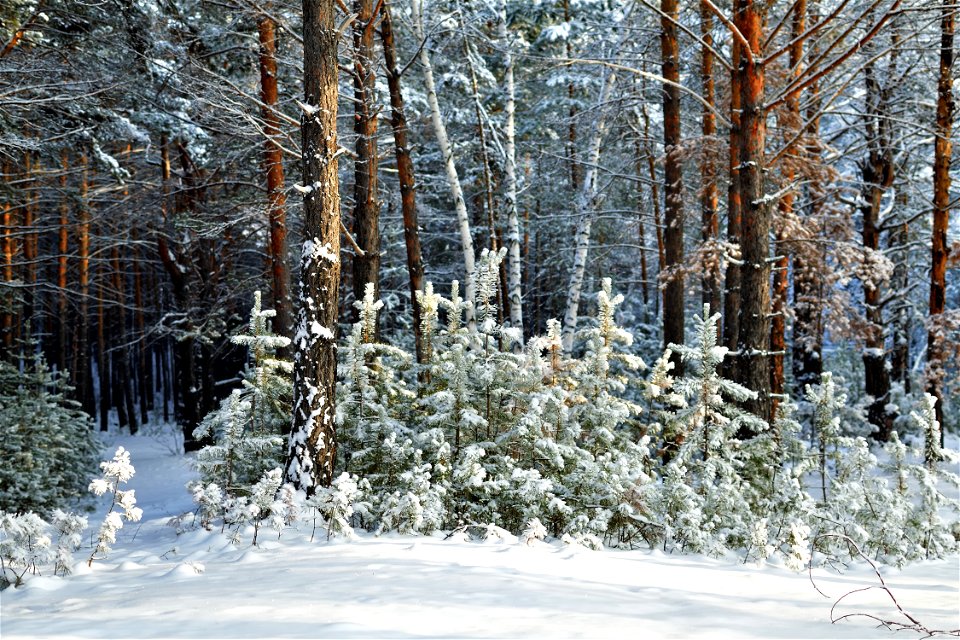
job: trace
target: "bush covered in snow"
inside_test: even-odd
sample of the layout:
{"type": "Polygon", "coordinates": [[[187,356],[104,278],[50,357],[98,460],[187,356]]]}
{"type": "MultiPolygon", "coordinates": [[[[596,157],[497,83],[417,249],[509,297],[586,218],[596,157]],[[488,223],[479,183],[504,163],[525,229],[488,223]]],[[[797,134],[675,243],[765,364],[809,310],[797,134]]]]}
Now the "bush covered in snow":
{"type": "Polygon", "coordinates": [[[62,373],[53,374],[42,357],[38,355],[21,371],[7,361],[0,361],[0,460],[0,511],[11,513],[34,512],[45,515],[76,500],[83,494],[97,461],[99,446],[93,434],[91,421],[75,402],[66,399],[68,388],[62,373]]]}
{"type": "MultiPolygon", "coordinates": [[[[339,349],[337,413],[339,478],[304,501],[259,459],[250,398],[268,378],[280,390],[284,371],[249,376],[246,387],[205,421],[206,429],[218,424],[218,444],[199,455],[204,481],[192,487],[204,524],[219,518],[238,541],[241,525],[253,524],[255,534],[266,517],[277,530],[300,519],[331,534],[350,535],[356,526],[375,532],[422,533],[448,529],[476,535],[518,535],[528,542],[550,537],[586,547],[647,545],[719,556],[733,551],[755,560],[773,559],[799,571],[814,554],[844,562],[853,552],[842,543],[850,539],[866,552],[895,563],[948,554],[958,547],[952,531],[957,506],[940,489],[957,478],[940,468],[939,431],[929,405],[921,403],[909,415],[923,449],[910,449],[894,435],[885,452],[872,451],[857,418],[829,372],[804,398],[807,432],[797,418],[796,405],[785,399],[772,426],[739,408],[753,393],[717,373],[728,351],[717,343],[717,317],[707,308],[695,319],[696,339],[692,345],[673,345],[642,379],[645,364],[634,354],[631,334],[617,325],[617,307],[622,301],[606,279],[596,297],[596,316],[578,335],[573,354],[564,352],[559,321],[549,321],[547,334],[518,345],[518,335],[498,324],[495,304],[497,276],[503,253],[484,252],[475,271],[476,300],[464,300],[455,281],[446,299],[428,285],[420,295],[425,361],[418,365],[403,349],[378,342],[376,327],[381,305],[370,286],[357,305],[360,317],[339,349]],[[674,376],[672,356],[684,361],[684,375],[674,376]],[[464,323],[471,306],[476,326],[464,323]]],[[[290,406],[277,404],[277,434],[290,406]]]]}

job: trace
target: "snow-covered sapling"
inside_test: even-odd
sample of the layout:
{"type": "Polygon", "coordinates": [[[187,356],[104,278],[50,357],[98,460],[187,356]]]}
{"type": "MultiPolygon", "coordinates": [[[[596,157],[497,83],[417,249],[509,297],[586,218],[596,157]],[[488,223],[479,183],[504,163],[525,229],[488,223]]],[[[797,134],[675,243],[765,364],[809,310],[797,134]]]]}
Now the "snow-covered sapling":
{"type": "Polygon", "coordinates": [[[142,518],[142,510],[136,506],[134,490],[119,490],[119,484],[128,482],[136,472],[130,461],[130,453],[121,446],[117,450],[112,460],[101,462],[102,476],[92,481],[89,486],[89,490],[99,497],[109,493],[111,497],[111,504],[99,532],[96,546],[88,561],[88,566],[92,565],[93,560],[109,553],[111,549],[110,545],[116,542],[116,535],[123,525],[123,519],[134,522],[142,518]]]}

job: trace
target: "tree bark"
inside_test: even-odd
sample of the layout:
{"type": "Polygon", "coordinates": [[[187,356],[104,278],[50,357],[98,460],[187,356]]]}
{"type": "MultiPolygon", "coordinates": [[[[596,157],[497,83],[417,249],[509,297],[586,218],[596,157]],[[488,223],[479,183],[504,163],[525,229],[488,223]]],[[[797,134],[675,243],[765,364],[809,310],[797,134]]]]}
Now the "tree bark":
{"type": "MultiPolygon", "coordinates": [[[[352,266],[354,300],[363,300],[366,283],[374,283],[376,299],[380,296],[380,248],[381,244],[379,228],[380,204],[378,197],[378,155],[377,148],[378,108],[376,102],[376,88],[374,40],[374,0],[354,0],[353,9],[357,16],[353,24],[354,61],[353,70],[354,98],[354,128],[356,135],[356,156],[354,168],[354,237],[363,254],[354,254],[352,266]]],[[[359,309],[354,308],[354,319],[359,322],[359,309]]]]}
{"type": "Polygon", "coordinates": [[[581,189],[576,197],[576,210],[578,218],[578,225],[575,238],[575,251],[569,284],[567,290],[567,302],[562,331],[562,343],[564,352],[568,353],[572,351],[578,316],[579,306],[590,242],[591,227],[595,213],[596,199],[598,195],[596,182],[602,144],[608,125],[606,117],[607,105],[611,97],[616,81],[616,76],[612,71],[608,71],[599,97],[596,120],[588,149],[587,163],[584,169],[581,189]]]}
{"type": "MultiPolygon", "coordinates": [[[[662,86],[664,143],[664,184],[665,264],[661,276],[666,278],[663,299],[663,340],[664,348],[671,344],[684,344],[684,280],[682,272],[684,253],[683,233],[684,229],[684,214],[681,147],[681,111],[679,83],[679,51],[676,22],[679,18],[679,4],[677,0],[661,0],[661,65],[663,78],[675,84],[662,86]]],[[[682,361],[678,352],[673,357],[675,375],[682,373],[682,361]]]]}
{"type": "MultiPolygon", "coordinates": [[[[776,260],[774,269],[770,347],[771,353],[771,419],[775,419],[780,401],[785,397],[786,316],[789,284],[789,255],[788,239],[784,228],[794,214],[796,195],[793,185],[796,177],[795,163],[802,149],[792,145],[783,161],[782,175],[786,192],[779,201],[779,219],[776,228],[776,260]]],[[[802,73],[803,45],[802,35],[806,29],[806,0],[797,0],[793,7],[789,66],[795,79],[802,73]]],[[[790,94],[786,102],[786,113],[781,126],[787,139],[793,139],[801,123],[800,102],[802,91],[798,90],[790,94]]]]}
{"type": "MultiPolygon", "coordinates": [[[[943,0],[941,24],[941,41],[937,99],[935,152],[933,180],[934,184],[932,227],[931,272],[929,304],[929,321],[927,361],[927,391],[936,398],[935,412],[938,422],[943,426],[944,330],[941,319],[945,307],[946,283],[946,267],[950,251],[947,241],[947,230],[949,225],[951,180],[950,173],[952,146],[952,121],[955,105],[952,89],[953,82],[954,42],[956,10],[953,0],[943,0]]],[[[941,427],[941,444],[943,439],[943,431],[941,427]]]]}
{"type": "MultiPolygon", "coordinates": [[[[884,194],[894,180],[894,170],[889,135],[889,123],[883,90],[877,77],[874,62],[865,65],[866,93],[866,124],[868,155],[860,164],[863,185],[861,194],[862,238],[863,248],[868,252],[880,252],[881,205],[884,194]]],[[[865,316],[867,323],[864,348],[862,356],[865,375],[865,393],[872,398],[868,410],[868,419],[877,429],[875,436],[880,441],[888,440],[893,427],[893,415],[888,414],[885,408],[889,400],[890,385],[885,346],[885,328],[882,305],[882,283],[868,280],[863,283],[865,316]]]]}
{"type": "MultiPolygon", "coordinates": [[[[730,105],[729,162],[728,166],[729,180],[728,192],[727,237],[728,243],[741,245],[740,162],[739,142],[741,134],[740,45],[735,39],[731,45],[733,69],[730,80],[730,105]]],[[[739,347],[741,286],[741,268],[738,261],[732,259],[728,264],[724,278],[723,343],[734,354],[739,347]]],[[[736,357],[729,357],[721,364],[724,377],[736,380],[739,376],[736,357]]]]}
{"type": "MultiPolygon", "coordinates": [[[[434,131],[442,155],[448,183],[456,212],[463,256],[465,274],[464,285],[465,299],[472,302],[475,298],[475,286],[474,281],[475,259],[472,236],[463,193],[452,149],[441,114],[432,67],[426,45],[422,0],[412,0],[412,13],[414,32],[421,45],[419,56],[423,70],[425,87],[434,131]]],[[[469,306],[466,313],[468,325],[473,325],[473,310],[469,306]]]]}
{"type": "MultiPolygon", "coordinates": [[[[701,164],[701,239],[705,243],[715,240],[719,232],[717,172],[716,161],[712,152],[713,146],[712,138],[716,136],[717,130],[715,113],[705,105],[701,115],[702,123],[701,129],[704,141],[701,164]]],[[[707,105],[715,106],[715,83],[713,75],[713,54],[709,51],[713,44],[713,13],[703,1],[700,7],[702,48],[701,53],[701,76],[702,96],[707,105]]],[[[710,305],[711,313],[719,312],[721,307],[720,274],[705,269],[701,279],[702,303],[710,305]]]]}
{"type": "Polygon", "coordinates": [[[410,153],[407,135],[408,129],[400,81],[401,77],[396,55],[396,47],[389,4],[385,3],[382,9],[381,33],[391,105],[391,124],[393,132],[400,187],[404,235],[415,337],[416,358],[418,363],[424,363],[423,331],[421,324],[421,308],[416,292],[423,290],[423,278],[424,272],[416,204],[416,182],[413,162],[410,153]]]}
{"type": "Polygon", "coordinates": [[[515,103],[514,68],[513,59],[507,26],[506,0],[501,0],[500,13],[499,35],[504,52],[506,104],[505,109],[506,122],[504,127],[505,145],[505,189],[507,217],[507,225],[506,242],[508,250],[507,259],[507,273],[509,312],[511,326],[520,331],[521,340],[523,335],[522,298],[522,272],[518,213],[515,135],[515,103]]]}
{"type": "Polygon", "coordinates": [[[93,415],[94,411],[88,340],[89,324],[90,262],[90,204],[88,200],[88,162],[86,150],[80,152],[80,180],[78,222],[78,275],[80,297],[78,337],[76,342],[77,362],[75,369],[74,384],[83,406],[89,415],[93,415]]]}
{"type": "Polygon", "coordinates": [[[285,473],[286,480],[311,495],[318,486],[328,486],[333,478],[337,444],[335,426],[336,339],[340,272],[340,201],[338,177],[338,151],[336,121],[338,106],[337,30],[334,23],[335,5],[334,0],[303,0],[305,102],[303,106],[302,135],[303,184],[312,187],[304,196],[304,243],[300,267],[299,310],[295,340],[293,415],[285,473]]]}
{"type": "Polygon", "coordinates": [[[763,25],[763,4],[755,0],[736,0],[735,25],[746,40],[749,51],[741,51],[739,78],[741,97],[741,125],[739,134],[739,186],[742,221],[741,234],[742,269],[741,274],[741,295],[738,350],[739,354],[739,382],[757,394],[757,398],[747,403],[748,409],[760,418],[769,419],[771,414],[769,345],[770,333],[770,265],[769,260],[771,219],[770,206],[764,197],[764,158],[766,131],[766,114],[763,102],[765,77],[760,48],[763,25]]]}
{"type": "MultiPolygon", "coordinates": [[[[276,112],[278,100],[278,86],[276,52],[276,25],[271,18],[262,15],[258,20],[260,85],[261,101],[261,114],[264,124],[264,147],[263,152],[268,204],[268,214],[270,234],[269,251],[272,281],[273,306],[276,312],[273,322],[273,330],[277,335],[292,337],[293,312],[289,292],[289,277],[287,242],[285,181],[281,148],[277,141],[280,131],[280,122],[276,112]]],[[[285,355],[282,349],[277,352],[285,355]]]]}

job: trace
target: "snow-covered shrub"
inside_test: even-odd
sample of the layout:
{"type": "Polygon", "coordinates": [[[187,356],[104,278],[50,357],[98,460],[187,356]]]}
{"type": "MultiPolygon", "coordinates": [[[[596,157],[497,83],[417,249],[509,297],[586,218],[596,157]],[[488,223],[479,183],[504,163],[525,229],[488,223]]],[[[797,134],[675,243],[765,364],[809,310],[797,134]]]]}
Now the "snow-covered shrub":
{"type": "Polygon", "coordinates": [[[82,495],[97,461],[99,446],[93,434],[91,421],[76,403],[66,399],[69,389],[62,373],[53,374],[40,354],[22,372],[6,361],[0,361],[0,460],[0,511],[15,513],[35,512],[46,515],[59,507],[65,506],[82,495]]]}
{"type": "Polygon", "coordinates": [[[261,296],[259,290],[255,295],[247,334],[238,335],[232,338],[233,343],[249,347],[251,366],[243,373],[242,388],[236,390],[222,402],[220,407],[206,416],[195,431],[196,438],[213,438],[214,444],[203,448],[197,455],[197,463],[203,484],[215,483],[227,496],[248,495],[252,487],[270,470],[283,464],[285,437],[289,429],[292,395],[291,363],[273,358],[276,349],[289,344],[289,339],[271,334],[268,320],[275,315],[275,311],[261,309],[261,296]]]}
{"type": "Polygon", "coordinates": [[[116,542],[116,534],[122,528],[124,519],[133,522],[139,521],[142,516],[142,510],[136,506],[135,490],[120,490],[119,485],[127,482],[135,475],[135,470],[130,461],[130,452],[119,446],[112,460],[101,462],[102,476],[89,483],[89,490],[99,497],[110,493],[111,501],[108,511],[99,531],[95,548],[88,560],[88,567],[95,559],[104,557],[111,552],[111,545],[116,542]]]}
{"type": "Polygon", "coordinates": [[[315,533],[318,517],[327,529],[328,538],[333,535],[349,536],[353,535],[354,530],[351,524],[354,514],[359,509],[365,511],[368,505],[362,501],[365,490],[369,490],[369,485],[364,481],[358,481],[357,477],[349,474],[344,473],[333,480],[330,487],[324,487],[318,488],[315,494],[306,500],[306,506],[312,510],[314,526],[311,541],[315,533]]]}
{"type": "MultiPolygon", "coordinates": [[[[665,411],[664,422],[672,426],[667,434],[676,450],[667,467],[659,515],[665,523],[668,543],[672,534],[678,537],[671,542],[683,548],[718,555],[730,548],[747,548],[757,536],[756,515],[750,510],[749,485],[743,474],[744,461],[741,455],[742,444],[736,437],[741,432],[765,433],[769,425],[738,408],[737,404],[753,397],[753,392],[720,376],[717,370],[728,351],[717,343],[717,325],[720,315],[710,315],[709,305],[704,305],[703,315],[693,317],[697,330],[696,345],[670,345],[681,357],[685,365],[684,376],[672,382],[668,390],[680,398],[671,402],[676,408],[671,414],[665,411]]],[[[660,390],[671,381],[661,372],[656,387],[660,390]]]]}
{"type": "Polygon", "coordinates": [[[52,512],[49,524],[34,512],[19,515],[0,512],[0,590],[10,585],[19,586],[23,581],[27,573],[38,575],[52,562],[54,575],[69,575],[73,566],[73,554],[81,545],[81,535],[87,525],[86,517],[56,509],[52,512]],[[52,543],[51,530],[56,536],[56,547],[52,543]]]}

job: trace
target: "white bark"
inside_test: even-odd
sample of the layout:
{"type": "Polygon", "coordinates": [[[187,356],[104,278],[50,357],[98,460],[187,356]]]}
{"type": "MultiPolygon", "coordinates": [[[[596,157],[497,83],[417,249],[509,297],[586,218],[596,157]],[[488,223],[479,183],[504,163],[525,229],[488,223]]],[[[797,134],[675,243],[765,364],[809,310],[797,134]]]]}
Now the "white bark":
{"type": "Polygon", "coordinates": [[[579,304],[590,243],[591,227],[595,215],[597,170],[599,163],[601,145],[607,129],[606,108],[612,94],[617,76],[610,70],[604,81],[597,110],[597,115],[589,145],[589,151],[580,192],[576,199],[576,207],[579,218],[576,239],[574,261],[568,288],[567,306],[564,318],[562,337],[563,350],[568,353],[572,350],[578,316],[579,304]]]}
{"type": "Polygon", "coordinates": [[[520,238],[517,205],[517,189],[515,138],[515,91],[513,59],[508,34],[507,23],[506,0],[500,0],[500,13],[499,36],[504,49],[506,101],[505,148],[506,161],[505,165],[505,182],[507,217],[507,241],[508,253],[507,278],[509,305],[509,314],[511,325],[520,330],[522,336],[523,325],[522,312],[522,274],[520,252],[520,238]]]}
{"type": "MultiPolygon", "coordinates": [[[[442,117],[436,91],[432,67],[425,42],[425,32],[423,18],[423,0],[412,0],[413,26],[416,36],[423,45],[420,49],[420,60],[422,64],[428,102],[431,110],[433,127],[443,158],[449,186],[454,203],[461,240],[465,271],[465,296],[467,301],[474,302],[475,296],[474,274],[475,266],[475,257],[469,221],[462,189],[451,146],[442,117]]],[[[473,313],[472,305],[467,307],[467,323],[473,326],[473,313]]]]}

